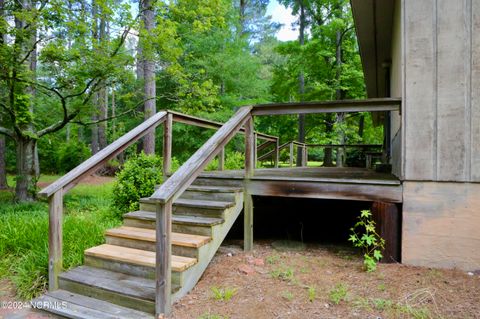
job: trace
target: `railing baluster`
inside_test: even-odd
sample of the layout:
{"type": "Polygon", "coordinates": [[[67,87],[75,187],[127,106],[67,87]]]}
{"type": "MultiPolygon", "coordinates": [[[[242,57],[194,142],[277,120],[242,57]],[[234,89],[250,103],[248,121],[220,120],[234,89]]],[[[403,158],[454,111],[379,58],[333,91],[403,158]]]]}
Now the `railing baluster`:
{"type": "Polygon", "coordinates": [[[58,289],[58,277],[62,269],[63,257],[62,258],[63,240],[62,222],[63,218],[63,188],[54,193],[48,198],[49,206],[49,290],[52,291],[58,289]]]}
{"type": "Polygon", "coordinates": [[[219,171],[223,171],[225,167],[224,168],[225,158],[225,148],[223,147],[219,153],[218,156],[218,169],[219,171]]]}
{"type": "Polygon", "coordinates": [[[274,163],[274,167],[277,168],[278,168],[279,164],[279,138],[277,138],[275,144],[274,161],[275,161],[274,163]]]}
{"type": "Polygon", "coordinates": [[[172,137],[173,119],[173,115],[170,113],[168,113],[165,120],[164,125],[163,148],[163,170],[164,179],[165,181],[171,170],[172,147],[172,137]]]}
{"type": "Polygon", "coordinates": [[[254,173],[255,150],[256,146],[254,133],[253,118],[254,117],[250,117],[245,124],[245,177],[244,200],[244,251],[251,251],[253,248],[253,208],[252,197],[248,190],[248,183],[254,173]]]}
{"type": "Polygon", "coordinates": [[[172,200],[170,200],[165,203],[157,203],[156,220],[156,301],[155,305],[156,311],[156,318],[170,314],[171,310],[171,224],[172,204],[172,200]]]}
{"type": "Polygon", "coordinates": [[[294,146],[293,142],[290,142],[289,149],[289,163],[290,167],[293,167],[293,160],[294,150],[294,146]]]}

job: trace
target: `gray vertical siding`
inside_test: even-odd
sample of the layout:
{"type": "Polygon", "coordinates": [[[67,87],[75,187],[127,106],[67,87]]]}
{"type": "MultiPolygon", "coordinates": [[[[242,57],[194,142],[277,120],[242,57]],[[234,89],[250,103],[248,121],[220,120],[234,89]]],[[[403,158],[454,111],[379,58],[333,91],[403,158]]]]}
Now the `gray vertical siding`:
{"type": "Polygon", "coordinates": [[[404,79],[404,131],[404,177],[408,180],[459,181],[480,181],[480,59],[480,0],[434,0],[428,1],[404,0],[403,13],[405,54],[404,79]]]}

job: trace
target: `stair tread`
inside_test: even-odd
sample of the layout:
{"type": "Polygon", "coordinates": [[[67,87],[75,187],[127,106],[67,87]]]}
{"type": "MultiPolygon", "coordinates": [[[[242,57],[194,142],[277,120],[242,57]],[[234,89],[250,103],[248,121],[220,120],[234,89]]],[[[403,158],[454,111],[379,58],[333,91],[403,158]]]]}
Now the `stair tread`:
{"type": "MultiPolygon", "coordinates": [[[[155,267],[155,252],[119,246],[107,244],[104,244],[85,250],[85,255],[95,257],[139,265],[149,267],[155,267]]],[[[180,272],[184,271],[197,263],[197,258],[194,258],[172,255],[172,271],[180,272]]]]}
{"type": "Polygon", "coordinates": [[[60,305],[57,307],[53,307],[44,310],[68,318],[75,318],[94,319],[101,318],[110,319],[127,318],[150,319],[154,317],[150,314],[124,307],[105,301],[70,292],[62,289],[50,292],[32,301],[35,303],[41,303],[51,305],[60,305]]]}
{"type": "MultiPolygon", "coordinates": [[[[131,239],[135,239],[152,242],[156,242],[156,231],[153,229],[142,228],[125,226],[122,226],[117,228],[107,230],[106,235],[131,239]]],[[[172,232],[171,235],[171,241],[173,245],[198,248],[210,242],[211,237],[205,236],[182,233],[172,232]]]]}
{"type": "MultiPolygon", "coordinates": [[[[221,218],[209,217],[198,216],[182,215],[172,214],[172,222],[180,224],[189,224],[205,226],[212,226],[221,224],[225,221],[221,218]]],[[[156,213],[147,211],[133,211],[135,212],[130,212],[123,215],[126,218],[133,218],[154,221],[156,220],[156,213]]]]}
{"type": "Polygon", "coordinates": [[[244,190],[240,187],[236,187],[220,186],[212,186],[194,185],[190,185],[187,190],[201,191],[208,192],[230,193],[238,192],[242,192],[244,190]]]}
{"type": "MultiPolygon", "coordinates": [[[[223,210],[234,206],[236,203],[229,201],[219,201],[200,199],[191,199],[179,198],[175,200],[173,205],[176,206],[193,207],[213,209],[219,209],[223,210]]],[[[148,198],[142,198],[139,202],[148,203],[155,203],[155,200],[148,198]]]]}

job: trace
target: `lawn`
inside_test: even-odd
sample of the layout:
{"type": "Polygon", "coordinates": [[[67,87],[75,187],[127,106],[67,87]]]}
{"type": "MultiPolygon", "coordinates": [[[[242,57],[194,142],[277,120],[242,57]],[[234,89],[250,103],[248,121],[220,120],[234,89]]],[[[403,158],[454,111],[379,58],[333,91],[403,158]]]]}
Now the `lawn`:
{"type": "MultiPolygon", "coordinates": [[[[29,299],[42,293],[47,288],[48,268],[48,206],[45,200],[39,200],[38,202],[17,204],[13,202],[13,192],[3,190],[0,194],[0,279],[8,279],[15,285],[17,297],[23,299],[29,299]]],[[[113,182],[94,184],[80,184],[64,196],[64,244],[63,248],[64,268],[68,269],[83,263],[83,251],[87,248],[103,243],[104,239],[103,233],[106,229],[119,225],[121,221],[110,207],[113,182]]],[[[42,176],[38,184],[44,185],[55,180],[60,176],[42,176]]],[[[14,186],[14,179],[9,176],[9,186],[14,186]]]]}

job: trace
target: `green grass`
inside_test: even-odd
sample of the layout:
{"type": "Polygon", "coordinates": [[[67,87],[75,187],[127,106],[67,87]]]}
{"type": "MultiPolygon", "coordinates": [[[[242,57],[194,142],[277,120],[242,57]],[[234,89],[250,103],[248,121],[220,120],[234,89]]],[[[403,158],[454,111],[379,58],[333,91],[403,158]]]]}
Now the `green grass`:
{"type": "Polygon", "coordinates": [[[237,289],[228,287],[223,288],[219,288],[214,286],[215,287],[211,287],[212,294],[214,299],[218,301],[228,301],[237,293],[237,289]]]}
{"type": "MultiPolygon", "coordinates": [[[[13,196],[12,191],[0,192],[0,277],[9,279],[15,284],[17,291],[17,297],[23,299],[30,299],[42,293],[47,286],[48,270],[48,204],[44,201],[17,204],[12,202],[13,196]]],[[[100,185],[79,185],[64,196],[63,247],[63,267],[67,269],[83,263],[83,251],[87,248],[100,244],[104,242],[103,230],[119,225],[121,221],[112,213],[110,208],[112,183],[100,185]]],[[[54,181],[58,176],[44,176],[41,181],[54,181]]]]}
{"type": "Polygon", "coordinates": [[[341,301],[345,301],[347,298],[348,289],[346,285],[342,283],[341,284],[337,284],[331,291],[330,289],[329,295],[330,301],[336,305],[338,305],[341,301]]]}

